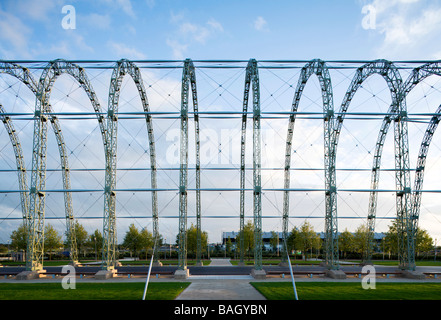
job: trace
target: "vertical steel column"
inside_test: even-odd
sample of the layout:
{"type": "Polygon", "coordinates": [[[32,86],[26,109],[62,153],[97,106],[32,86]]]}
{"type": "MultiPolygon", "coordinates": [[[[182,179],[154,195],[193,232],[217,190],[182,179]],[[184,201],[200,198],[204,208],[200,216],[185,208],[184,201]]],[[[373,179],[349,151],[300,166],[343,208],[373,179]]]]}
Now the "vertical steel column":
{"type": "Polygon", "coordinates": [[[27,172],[24,159],[21,145],[19,137],[17,134],[11,119],[9,116],[4,115],[6,112],[2,105],[0,103],[0,119],[4,124],[6,130],[9,136],[14,152],[16,163],[20,193],[20,202],[22,210],[23,222],[26,229],[28,221],[29,200],[27,179],[26,174],[27,172]]]}
{"type": "Polygon", "coordinates": [[[260,104],[260,92],[258,68],[256,60],[252,59],[249,63],[252,71],[251,76],[253,92],[253,191],[253,205],[254,227],[254,259],[255,261],[254,266],[255,270],[262,270],[262,248],[263,244],[262,233],[262,221],[261,188],[261,128],[260,119],[261,115],[260,104]]]}
{"type": "Polygon", "coordinates": [[[245,158],[246,136],[247,114],[248,108],[249,92],[251,83],[251,79],[252,69],[249,63],[246,69],[245,82],[244,94],[243,99],[242,118],[241,131],[241,152],[240,175],[240,210],[239,249],[240,258],[239,264],[244,266],[245,242],[244,236],[245,204],[245,178],[246,174],[245,167],[245,158]]]}
{"type": "Polygon", "coordinates": [[[184,64],[182,80],[181,103],[181,112],[180,135],[180,173],[179,196],[179,227],[178,242],[179,246],[178,251],[178,270],[187,270],[187,237],[186,233],[187,225],[187,193],[188,145],[188,108],[189,86],[189,73],[188,66],[191,60],[187,59],[184,64]]]}
{"type": "MultiPolygon", "coordinates": [[[[375,74],[381,75],[387,83],[391,94],[392,104],[387,113],[391,115],[394,111],[396,114],[397,97],[401,82],[401,77],[396,67],[390,61],[380,59],[365,64],[358,68],[347,90],[340,108],[339,116],[336,117],[335,125],[336,145],[338,145],[338,140],[346,113],[355,94],[365,80],[369,77],[375,74]]],[[[377,192],[375,191],[378,187],[380,164],[381,166],[381,156],[384,143],[384,138],[386,135],[391,122],[391,116],[387,115],[384,119],[380,132],[380,137],[377,143],[377,147],[374,156],[374,162],[371,180],[371,188],[370,197],[368,218],[367,222],[368,232],[366,259],[370,262],[372,254],[374,241],[373,237],[374,233],[377,197],[377,192]]]]}
{"type": "Polygon", "coordinates": [[[187,229],[187,195],[188,173],[188,108],[190,88],[191,88],[195,118],[196,168],[196,202],[197,224],[197,260],[200,262],[202,252],[201,251],[201,207],[200,184],[200,152],[199,129],[198,103],[197,96],[195,68],[191,59],[186,59],[184,63],[182,80],[181,103],[181,118],[180,153],[180,174],[179,197],[179,227],[178,242],[179,246],[178,253],[178,270],[185,270],[187,267],[187,237],[186,233],[187,229]]]}
{"type": "Polygon", "coordinates": [[[330,75],[325,63],[320,60],[313,60],[302,68],[299,78],[292,104],[292,114],[290,115],[285,153],[284,184],[285,189],[284,194],[283,219],[283,232],[285,236],[288,234],[289,202],[290,173],[291,147],[295,120],[296,118],[294,112],[297,111],[302,93],[309,78],[314,74],[318,77],[320,84],[323,104],[324,126],[324,154],[326,211],[325,216],[325,243],[326,263],[329,269],[338,269],[338,244],[337,211],[336,181],[335,172],[336,140],[334,125],[334,117],[333,96],[330,75]]]}

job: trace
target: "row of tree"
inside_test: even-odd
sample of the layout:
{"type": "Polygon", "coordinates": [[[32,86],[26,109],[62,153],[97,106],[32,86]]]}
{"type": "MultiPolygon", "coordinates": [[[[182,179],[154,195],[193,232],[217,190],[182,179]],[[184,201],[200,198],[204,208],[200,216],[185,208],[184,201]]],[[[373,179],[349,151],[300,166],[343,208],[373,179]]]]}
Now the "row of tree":
{"type": "MultiPolygon", "coordinates": [[[[299,228],[294,227],[287,237],[286,242],[289,252],[294,253],[300,252],[305,259],[309,253],[310,258],[314,252],[318,254],[323,246],[323,242],[318,234],[309,222],[305,221],[299,228]]],[[[366,225],[362,224],[352,233],[347,230],[339,234],[338,245],[341,258],[346,258],[350,255],[355,255],[363,260],[366,258],[368,239],[368,229],[366,225]]],[[[235,248],[231,239],[226,240],[226,254],[231,255],[235,250],[239,251],[242,234],[244,238],[244,254],[248,259],[252,256],[254,249],[254,227],[252,221],[248,221],[244,227],[244,231],[237,236],[235,248]]],[[[394,256],[398,253],[398,243],[397,222],[395,220],[380,242],[374,242],[375,251],[387,254],[389,257],[394,256]]],[[[425,229],[418,228],[417,232],[415,248],[417,257],[433,249],[433,240],[425,229]]],[[[269,243],[273,251],[277,251],[280,247],[284,248],[284,243],[280,243],[279,234],[273,231],[272,236],[269,243]]],[[[294,257],[298,256],[295,253],[294,257]]]]}
{"type": "MultiPolygon", "coordinates": [[[[322,248],[322,242],[319,235],[309,222],[305,221],[299,228],[294,227],[287,237],[286,242],[289,252],[300,252],[306,258],[309,253],[310,258],[314,252],[318,254],[322,248]]],[[[131,256],[137,257],[141,256],[146,258],[148,253],[154,246],[153,234],[145,228],[138,230],[135,225],[131,223],[122,243],[119,247],[128,251],[131,256]]],[[[366,225],[362,223],[353,234],[347,230],[339,234],[338,244],[341,258],[346,258],[350,254],[357,254],[361,259],[365,258],[367,243],[368,231],[366,225]]],[[[75,224],[76,239],[79,256],[83,258],[93,256],[98,260],[101,254],[103,239],[100,230],[95,230],[92,234],[88,234],[84,227],[77,220],[75,224]]],[[[244,243],[244,255],[250,260],[254,250],[254,225],[250,219],[245,225],[243,232],[239,233],[235,240],[236,244],[234,247],[232,240],[228,239],[225,245],[225,254],[229,256],[238,255],[240,251],[240,243],[242,236],[244,243]]],[[[44,247],[51,260],[53,253],[59,253],[66,244],[62,242],[62,237],[51,224],[46,224],[45,229],[44,247]]],[[[398,240],[397,225],[396,220],[391,226],[380,244],[375,249],[380,252],[386,253],[390,256],[398,253],[398,240]]],[[[415,247],[417,256],[433,249],[433,240],[426,231],[418,228],[415,247]]],[[[26,230],[23,225],[11,233],[11,249],[15,251],[26,251],[26,230]]],[[[197,228],[192,224],[187,230],[187,252],[190,257],[195,257],[197,250],[197,228]]],[[[275,252],[281,246],[277,232],[272,232],[270,244],[275,252]]],[[[201,252],[207,252],[208,244],[208,232],[201,231],[201,252]]],[[[160,235],[157,245],[162,246],[163,240],[160,235]]],[[[176,237],[176,245],[178,245],[178,237],[176,237]]]]}

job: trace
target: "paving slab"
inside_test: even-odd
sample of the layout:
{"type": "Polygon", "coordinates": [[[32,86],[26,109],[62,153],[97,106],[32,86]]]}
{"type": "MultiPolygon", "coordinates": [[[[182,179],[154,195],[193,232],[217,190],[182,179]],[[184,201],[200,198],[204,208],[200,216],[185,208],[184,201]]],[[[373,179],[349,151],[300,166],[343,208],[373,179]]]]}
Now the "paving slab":
{"type": "Polygon", "coordinates": [[[266,300],[264,296],[259,293],[249,282],[249,279],[234,279],[230,278],[222,279],[192,279],[191,283],[175,300],[266,300]]]}

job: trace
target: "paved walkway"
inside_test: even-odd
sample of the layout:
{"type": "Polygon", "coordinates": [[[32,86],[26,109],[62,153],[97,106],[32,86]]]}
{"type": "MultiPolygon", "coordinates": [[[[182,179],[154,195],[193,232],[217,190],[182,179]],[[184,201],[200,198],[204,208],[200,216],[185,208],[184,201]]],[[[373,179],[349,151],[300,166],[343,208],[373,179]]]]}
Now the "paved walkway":
{"type": "Polygon", "coordinates": [[[232,266],[230,259],[213,258],[212,257],[211,262],[208,266],[232,266]]]}
{"type": "MultiPolygon", "coordinates": [[[[254,279],[250,276],[221,276],[212,275],[208,276],[190,276],[189,279],[191,283],[175,300],[265,300],[264,296],[259,293],[249,282],[254,279]]],[[[232,266],[229,259],[211,259],[211,263],[210,266],[232,266]]]]}

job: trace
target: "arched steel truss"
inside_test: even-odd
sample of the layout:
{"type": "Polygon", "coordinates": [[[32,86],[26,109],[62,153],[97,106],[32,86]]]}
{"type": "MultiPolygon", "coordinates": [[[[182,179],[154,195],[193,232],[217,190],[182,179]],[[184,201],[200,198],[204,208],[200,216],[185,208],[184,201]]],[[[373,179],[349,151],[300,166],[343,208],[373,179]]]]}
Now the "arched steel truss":
{"type": "MultiPolygon", "coordinates": [[[[66,225],[66,232],[71,261],[75,263],[78,259],[75,231],[75,225],[72,207],[72,203],[70,189],[70,178],[68,162],[68,158],[62,133],[58,119],[55,115],[50,115],[50,120],[56,139],[58,146],[62,171],[63,186],[66,191],[64,193],[66,225]]],[[[30,223],[31,218],[29,210],[29,196],[27,183],[26,170],[20,143],[13,126],[10,118],[6,116],[2,116],[2,121],[4,122],[14,149],[19,175],[19,185],[21,192],[21,203],[24,220],[29,235],[32,237],[29,242],[28,251],[32,246],[32,239],[35,238],[34,232],[37,232],[30,223]]],[[[9,74],[21,81],[24,84],[38,97],[38,86],[29,70],[13,63],[5,62],[0,63],[0,72],[9,74]]],[[[32,268],[32,256],[28,255],[29,259],[27,264],[28,268],[32,268]]],[[[53,113],[49,103],[47,107],[47,113],[53,113]]],[[[3,109],[1,113],[6,113],[3,109]]]]}
{"type": "Polygon", "coordinates": [[[262,270],[262,236],[261,193],[261,130],[260,120],[261,116],[260,103],[260,91],[258,67],[256,59],[251,59],[248,63],[246,68],[242,115],[241,138],[241,156],[240,179],[240,241],[239,246],[240,250],[240,263],[244,264],[244,233],[245,201],[245,150],[246,132],[248,105],[250,90],[252,91],[253,115],[253,211],[254,233],[254,248],[255,270],[262,270]]]}
{"type": "MultiPolygon", "coordinates": [[[[400,91],[402,83],[400,73],[393,63],[385,60],[377,60],[366,64],[358,68],[354,77],[345,95],[340,109],[339,114],[336,118],[336,143],[338,143],[338,139],[340,135],[345,115],[354,96],[357,91],[366,79],[375,74],[382,76],[386,82],[390,91],[392,103],[388,111],[389,115],[399,114],[400,110],[400,91]]],[[[368,237],[367,256],[370,261],[373,248],[373,242],[374,226],[377,203],[377,192],[378,186],[382,152],[384,143],[392,118],[388,115],[384,120],[381,127],[377,141],[374,156],[371,183],[371,189],[369,201],[369,210],[367,224],[369,235],[368,237]]],[[[401,167],[400,162],[396,162],[396,166],[397,182],[401,181],[401,167]]],[[[395,158],[402,158],[401,152],[409,152],[402,148],[396,148],[395,158]]],[[[407,134],[407,130],[404,132],[394,132],[397,134],[407,134]]],[[[401,183],[397,183],[397,191],[400,187],[401,183]]]]}
{"type": "MultiPolygon", "coordinates": [[[[421,196],[426,158],[431,140],[440,120],[441,105],[427,127],[419,152],[413,192],[410,185],[406,96],[417,84],[430,75],[441,75],[440,62],[434,62],[415,68],[404,84],[394,63],[384,60],[372,61],[358,68],[342,102],[338,116],[334,115],[331,79],[325,61],[312,60],[302,68],[295,93],[289,119],[285,156],[284,181],[283,231],[286,238],[288,231],[291,148],[297,111],[303,91],[310,77],[314,74],[319,78],[323,103],[325,182],[326,209],[325,218],[325,249],[327,266],[331,269],[338,268],[337,211],[335,165],[338,142],[346,112],[355,94],[365,80],[375,74],[382,76],[389,87],[392,103],[383,121],[377,140],[372,169],[368,219],[368,229],[372,236],[375,226],[377,195],[382,152],[387,132],[392,122],[394,126],[396,201],[397,218],[399,230],[399,246],[400,266],[405,269],[415,269],[415,238],[421,203],[421,196]]],[[[109,105],[106,122],[97,97],[87,77],[85,70],[77,65],[64,60],[51,61],[44,69],[37,85],[27,69],[13,63],[0,62],[0,72],[12,75],[26,85],[36,96],[31,184],[28,191],[26,179],[26,170],[19,141],[11,121],[0,105],[0,118],[4,123],[14,149],[19,180],[22,211],[29,230],[27,269],[37,270],[42,268],[44,221],[46,165],[47,121],[51,122],[55,133],[60,155],[64,190],[67,227],[70,238],[72,259],[76,261],[76,249],[68,161],[64,140],[59,123],[50,106],[50,93],[57,78],[65,73],[73,77],[87,94],[96,114],[102,137],[106,161],[105,196],[103,229],[104,233],[103,268],[110,269],[115,268],[116,258],[115,190],[116,180],[117,114],[121,85],[124,75],[129,74],[136,84],[142,103],[146,121],[150,152],[153,230],[154,238],[158,237],[158,221],[156,173],[156,158],[152,123],[146,93],[138,67],[133,63],[124,59],[117,62],[112,75],[109,93],[109,105]]],[[[186,269],[186,251],[188,140],[188,108],[190,89],[193,97],[196,150],[196,203],[198,236],[197,259],[201,258],[201,218],[199,132],[199,120],[195,68],[191,59],[184,61],[182,81],[181,109],[180,172],[179,197],[179,269],[186,269]]],[[[253,92],[253,206],[255,230],[255,268],[261,268],[261,237],[260,124],[260,92],[257,60],[251,59],[246,69],[242,119],[240,201],[240,231],[244,225],[245,175],[245,148],[247,113],[250,88],[253,92]]],[[[243,261],[243,243],[240,242],[241,261],[243,261]]],[[[368,258],[372,251],[372,241],[369,242],[368,258]]]]}
{"type": "Polygon", "coordinates": [[[106,153],[105,203],[104,208],[103,235],[103,269],[113,269],[117,261],[116,253],[117,249],[116,224],[115,205],[116,194],[114,190],[116,186],[117,148],[117,135],[119,98],[121,90],[121,86],[124,76],[129,75],[136,85],[141,101],[145,116],[149,145],[151,176],[152,200],[153,233],[154,241],[159,237],[158,222],[157,192],[154,190],[157,188],[156,169],[156,160],[155,143],[152,120],[146,92],[145,88],[139,68],[130,61],[124,59],[117,62],[112,74],[110,87],[107,118],[107,135],[108,147],[106,153]]]}
{"type": "Polygon", "coordinates": [[[327,267],[331,269],[338,269],[338,238],[337,215],[337,205],[336,182],[335,172],[336,138],[334,115],[333,96],[332,92],[331,77],[324,61],[318,60],[313,60],[302,68],[297,85],[292,105],[288,128],[285,157],[284,180],[283,227],[284,238],[286,239],[288,234],[289,204],[290,174],[290,170],[292,143],[296,114],[303,91],[310,77],[315,74],[319,80],[320,84],[323,105],[324,123],[324,155],[326,208],[325,219],[325,241],[326,263],[327,267]]]}
{"type": "Polygon", "coordinates": [[[179,228],[178,241],[179,245],[178,258],[178,268],[184,271],[187,267],[187,239],[186,235],[187,225],[187,197],[188,175],[188,109],[190,90],[192,95],[192,100],[194,111],[196,155],[196,193],[197,233],[197,258],[199,263],[201,256],[201,209],[200,186],[200,151],[199,128],[198,101],[197,97],[196,76],[195,69],[192,61],[188,59],[184,61],[182,80],[181,98],[180,149],[180,167],[179,190],[179,228]]]}
{"type": "Polygon", "coordinates": [[[21,145],[19,137],[17,134],[11,119],[5,115],[6,111],[0,103],[0,119],[4,124],[6,130],[9,136],[14,152],[16,163],[17,170],[18,174],[19,187],[20,191],[20,201],[22,210],[23,220],[25,227],[27,226],[28,218],[29,197],[27,192],[28,188],[27,178],[26,171],[26,167],[24,159],[21,145]]]}
{"type": "MultiPolygon", "coordinates": [[[[75,79],[87,94],[90,101],[96,113],[103,137],[105,137],[104,118],[101,114],[101,108],[96,95],[83,68],[64,60],[56,60],[51,62],[44,68],[39,81],[36,92],[36,102],[34,127],[33,148],[31,182],[30,189],[29,212],[30,222],[28,226],[30,239],[28,243],[27,270],[39,270],[42,268],[44,248],[44,224],[45,202],[46,164],[47,136],[47,124],[48,118],[47,114],[52,112],[50,105],[50,93],[57,78],[63,74],[68,74],[75,79]]],[[[58,147],[60,151],[64,190],[66,216],[68,232],[67,232],[71,239],[67,239],[74,245],[76,255],[75,223],[72,208],[72,204],[70,188],[70,179],[68,161],[64,141],[62,137],[61,130],[56,117],[50,117],[50,121],[56,134],[58,147]]],[[[108,145],[104,138],[104,146],[108,145]]]]}

